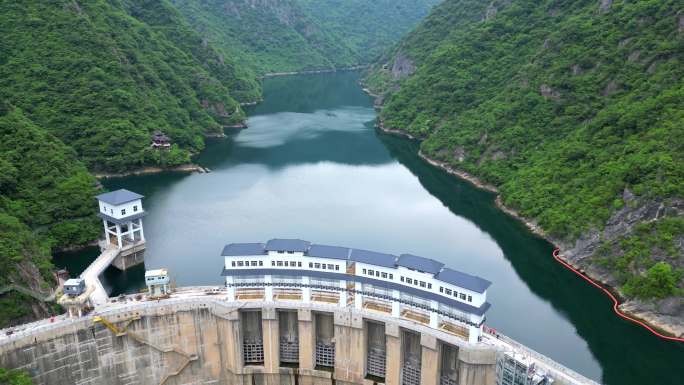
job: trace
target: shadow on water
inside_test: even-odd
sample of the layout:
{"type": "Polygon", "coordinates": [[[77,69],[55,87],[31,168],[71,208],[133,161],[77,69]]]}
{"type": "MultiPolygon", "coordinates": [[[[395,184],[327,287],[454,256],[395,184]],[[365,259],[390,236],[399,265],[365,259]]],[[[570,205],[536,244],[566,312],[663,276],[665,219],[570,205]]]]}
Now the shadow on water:
{"type": "MultiPolygon", "coordinates": [[[[417,177],[424,188],[437,198],[455,214],[467,218],[495,239],[516,273],[534,294],[547,301],[575,326],[577,334],[587,342],[589,348],[603,368],[603,382],[607,384],[684,384],[684,344],[664,341],[652,335],[645,330],[619,318],[612,311],[612,302],[600,292],[557,263],[551,256],[553,246],[528,231],[523,224],[497,209],[494,203],[494,194],[479,190],[436,167],[431,166],[417,156],[418,146],[417,142],[377,132],[377,136],[384,144],[394,158],[406,167],[417,177]]],[[[502,307],[509,308],[503,313],[490,314],[489,324],[495,326],[505,322],[506,311],[526,312],[530,310],[505,305],[514,298],[500,298],[494,310],[502,307]]],[[[511,336],[534,347],[531,337],[535,328],[544,328],[543,324],[528,325],[525,334],[511,336]]]]}

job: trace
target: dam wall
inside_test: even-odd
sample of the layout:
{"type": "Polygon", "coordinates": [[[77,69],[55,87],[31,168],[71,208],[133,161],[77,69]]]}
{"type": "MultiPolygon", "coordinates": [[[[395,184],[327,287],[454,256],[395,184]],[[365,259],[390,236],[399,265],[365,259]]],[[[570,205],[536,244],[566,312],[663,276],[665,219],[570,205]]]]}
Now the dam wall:
{"type": "MultiPolygon", "coordinates": [[[[412,322],[385,316],[371,311],[320,304],[248,302],[229,302],[219,296],[187,294],[185,298],[174,298],[157,301],[136,301],[132,298],[98,308],[97,312],[77,319],[64,319],[37,327],[28,332],[0,339],[0,367],[25,369],[38,385],[45,385],[224,384],[229,385],[275,384],[310,385],[363,384],[488,385],[497,383],[497,359],[503,352],[496,346],[469,343],[455,336],[412,322]],[[286,313],[296,320],[294,346],[298,345],[293,362],[284,362],[291,352],[281,332],[286,313]],[[369,368],[369,348],[372,340],[382,340],[385,353],[385,366],[369,368]],[[258,328],[260,339],[256,345],[246,337],[258,328]],[[445,363],[446,351],[453,354],[452,362],[445,363]],[[411,362],[408,357],[415,353],[419,360],[411,362]],[[332,333],[332,340],[326,340],[326,333],[332,333]],[[373,376],[368,372],[380,373],[383,377],[373,376]],[[383,328],[381,335],[370,335],[383,328]],[[248,322],[257,317],[261,322],[248,322]],[[375,325],[370,333],[369,322],[375,325]],[[417,343],[411,344],[412,335],[417,343]]],[[[556,378],[555,384],[578,383],[556,378]]]]}

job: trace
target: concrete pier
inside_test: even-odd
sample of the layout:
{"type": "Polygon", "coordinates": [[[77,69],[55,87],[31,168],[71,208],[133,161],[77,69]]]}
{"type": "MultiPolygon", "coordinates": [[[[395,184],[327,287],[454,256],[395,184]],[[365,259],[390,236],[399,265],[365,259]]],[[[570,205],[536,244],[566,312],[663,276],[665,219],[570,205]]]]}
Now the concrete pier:
{"type": "Polygon", "coordinates": [[[92,291],[90,295],[90,301],[96,306],[104,304],[108,301],[109,296],[99,280],[99,276],[103,273],[106,268],[113,264],[119,269],[124,270],[132,265],[142,263],[145,246],[145,241],[143,240],[133,244],[129,245],[121,249],[112,244],[105,244],[100,255],[81,273],[80,278],[84,279],[88,288],[92,291]]]}
{"type": "MultiPolygon", "coordinates": [[[[384,383],[390,385],[402,385],[402,333],[408,331],[418,336],[421,351],[420,384],[440,385],[441,345],[448,344],[457,350],[457,360],[452,366],[458,368],[458,385],[496,385],[496,363],[505,350],[499,342],[487,341],[471,344],[453,335],[405,320],[392,318],[375,312],[327,305],[296,302],[269,303],[261,302],[228,302],[225,295],[204,295],[207,289],[182,289],[171,298],[158,301],[137,301],[131,296],[123,302],[117,302],[98,307],[96,313],[76,319],[66,319],[35,324],[30,329],[8,336],[0,335],[0,367],[26,369],[38,385],[100,384],[105,385],[160,384],[296,384],[308,385],[357,384],[371,385],[378,380],[366,377],[366,333],[368,321],[384,325],[386,344],[386,372],[384,383]],[[264,358],[264,363],[245,364],[243,356],[241,314],[246,311],[260,311],[264,358]],[[325,370],[315,366],[316,335],[315,314],[329,314],[334,318],[335,367],[325,370]],[[278,317],[284,311],[296,311],[299,349],[299,362],[293,365],[281,366],[279,356],[279,340],[278,317]]],[[[548,368],[554,376],[555,384],[596,384],[567,369],[538,361],[537,366],[548,368]]]]}

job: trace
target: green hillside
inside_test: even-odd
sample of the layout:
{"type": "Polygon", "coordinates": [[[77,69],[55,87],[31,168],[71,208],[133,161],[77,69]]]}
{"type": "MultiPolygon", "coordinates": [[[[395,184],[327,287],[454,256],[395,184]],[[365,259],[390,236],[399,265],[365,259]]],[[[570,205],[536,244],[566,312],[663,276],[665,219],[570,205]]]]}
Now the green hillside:
{"type": "Polygon", "coordinates": [[[179,10],[208,42],[218,47],[243,67],[259,75],[268,73],[340,68],[368,63],[397,41],[419,21],[438,0],[388,0],[376,1],[352,0],[268,0],[255,3],[243,0],[209,0],[200,2],[189,0],[172,0],[179,10]]]}
{"type": "Polygon", "coordinates": [[[144,1],[140,0],[79,2],[66,0],[49,2],[28,0],[19,2],[0,1],[0,32],[4,36],[0,45],[0,98],[23,110],[28,118],[74,148],[90,169],[119,171],[156,163],[156,154],[149,149],[150,135],[154,130],[162,130],[170,136],[176,145],[165,161],[178,164],[187,161],[190,153],[204,148],[202,134],[220,132],[222,125],[240,122],[245,117],[228,88],[234,89],[235,97],[255,95],[255,82],[238,78],[232,61],[222,57],[201,39],[166,1],[144,1]]]}
{"type": "Polygon", "coordinates": [[[206,40],[219,48],[238,63],[242,67],[256,74],[322,69],[353,66],[359,62],[357,56],[341,37],[330,31],[325,30],[300,7],[295,0],[271,0],[255,3],[243,0],[210,0],[199,2],[191,0],[172,0],[178,9],[206,40]]]}
{"type": "Polygon", "coordinates": [[[684,170],[684,25],[682,4],[675,1],[477,1],[447,0],[373,69],[367,81],[378,92],[385,92],[381,117],[386,127],[399,129],[422,139],[421,151],[432,158],[475,175],[499,188],[505,204],[537,222],[552,237],[576,252],[578,258],[594,252],[583,243],[595,245],[604,241],[598,252],[581,264],[608,274],[610,282],[623,288],[627,294],[640,297],[664,297],[681,294],[683,258],[684,170]],[[654,273],[670,283],[665,291],[649,289],[646,282],[654,273]],[[403,61],[402,67],[412,71],[396,71],[398,61],[403,61]],[[648,211],[650,207],[662,207],[662,211],[648,211]],[[582,235],[585,242],[574,243],[582,235]],[[630,212],[634,221],[624,218],[630,212]],[[597,241],[588,242],[594,234],[597,241]]]}
{"type": "Polygon", "coordinates": [[[442,0],[377,0],[373,1],[361,0],[295,0],[299,5],[319,23],[324,30],[329,31],[340,37],[355,52],[358,59],[361,63],[369,63],[398,41],[422,19],[428,14],[429,10],[442,0]]]}
{"type": "MultiPolygon", "coordinates": [[[[53,136],[27,119],[21,111],[5,103],[0,103],[0,288],[12,283],[39,291],[49,288],[46,282],[52,283],[50,256],[51,248],[82,244],[96,238],[99,232],[99,223],[92,214],[94,210],[95,180],[77,159],[75,152],[53,136]]],[[[0,296],[0,328],[10,320],[26,316],[31,313],[31,302],[15,293],[0,296]]]]}

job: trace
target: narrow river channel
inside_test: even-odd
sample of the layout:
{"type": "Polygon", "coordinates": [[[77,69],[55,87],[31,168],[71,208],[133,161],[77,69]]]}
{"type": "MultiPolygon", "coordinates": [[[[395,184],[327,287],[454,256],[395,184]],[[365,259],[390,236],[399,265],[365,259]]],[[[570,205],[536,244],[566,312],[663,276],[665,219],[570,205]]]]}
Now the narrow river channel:
{"type": "MultiPolygon", "coordinates": [[[[493,196],[428,165],[417,157],[418,143],[375,132],[372,100],[361,91],[356,72],[274,78],[265,80],[265,101],[249,110],[248,129],[228,133],[228,138],[212,140],[196,162],[213,170],[207,174],[168,173],[106,180],[107,189],[127,188],[145,195],[144,206],[148,213],[144,223],[147,246],[145,265],[122,273],[111,267],[102,278],[112,294],[137,291],[143,284],[144,268],[167,267],[178,285],[222,284],[220,249],[229,242],[257,242],[280,236],[398,254],[406,252],[437,259],[451,267],[492,280],[488,298],[492,305],[486,324],[589,377],[610,385],[684,384],[684,344],[664,342],[613,315],[610,300],[556,263],[551,256],[552,246],[531,234],[524,226],[496,209],[493,196]]],[[[98,250],[88,249],[80,252],[57,255],[55,264],[68,267],[74,276],[94,258],[98,250]]]]}

